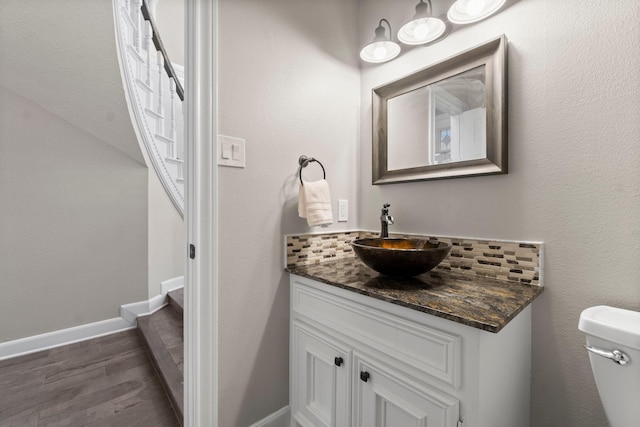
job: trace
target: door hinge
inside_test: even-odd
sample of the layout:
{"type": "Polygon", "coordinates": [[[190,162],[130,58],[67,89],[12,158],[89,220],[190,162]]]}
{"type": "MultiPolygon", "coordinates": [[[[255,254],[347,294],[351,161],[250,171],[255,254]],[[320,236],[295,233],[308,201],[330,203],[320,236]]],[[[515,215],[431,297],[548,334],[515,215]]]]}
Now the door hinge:
{"type": "Polygon", "coordinates": [[[190,244],[189,247],[189,255],[190,259],[195,259],[196,249],[194,245],[192,244],[190,244]]]}

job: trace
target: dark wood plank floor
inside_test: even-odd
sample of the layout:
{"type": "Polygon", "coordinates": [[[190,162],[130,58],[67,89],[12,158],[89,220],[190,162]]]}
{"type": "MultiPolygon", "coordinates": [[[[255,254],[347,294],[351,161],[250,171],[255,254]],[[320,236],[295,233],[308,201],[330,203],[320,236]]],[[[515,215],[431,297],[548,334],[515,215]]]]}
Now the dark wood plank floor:
{"type": "Polygon", "coordinates": [[[184,373],[183,364],[183,320],[172,314],[169,309],[164,309],[157,312],[150,318],[152,323],[157,331],[161,340],[171,355],[173,361],[182,375],[184,373]]]}
{"type": "Polygon", "coordinates": [[[179,318],[183,319],[184,305],[184,288],[181,288],[168,293],[169,304],[175,311],[179,318]]]}
{"type": "Polygon", "coordinates": [[[179,420],[182,420],[184,411],[183,354],[183,319],[173,307],[167,306],[149,316],[138,317],[138,331],[143,342],[147,348],[151,360],[179,420]]]}
{"type": "Polygon", "coordinates": [[[180,426],[135,329],[103,337],[0,362],[0,427],[80,426],[132,426],[148,427],[180,426]]]}

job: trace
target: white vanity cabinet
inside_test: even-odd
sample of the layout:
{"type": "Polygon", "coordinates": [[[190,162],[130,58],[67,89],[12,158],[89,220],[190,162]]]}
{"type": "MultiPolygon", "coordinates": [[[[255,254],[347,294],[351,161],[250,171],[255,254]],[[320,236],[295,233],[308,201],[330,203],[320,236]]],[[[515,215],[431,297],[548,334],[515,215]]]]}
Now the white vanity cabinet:
{"type": "Polygon", "coordinates": [[[291,425],[309,427],[331,426],[344,427],[528,427],[529,420],[531,313],[528,307],[498,333],[492,333],[295,275],[291,275],[290,391],[291,425]]]}
{"type": "Polygon", "coordinates": [[[292,326],[292,352],[290,361],[294,361],[291,368],[291,376],[296,382],[296,392],[292,394],[297,410],[296,418],[300,420],[300,425],[324,427],[333,426],[347,427],[351,425],[350,403],[352,352],[348,347],[301,322],[294,322],[292,326]]]}
{"type": "Polygon", "coordinates": [[[371,358],[364,356],[354,356],[356,377],[353,382],[354,392],[353,425],[360,427],[375,426],[430,426],[440,427],[455,426],[459,418],[459,400],[436,389],[425,387],[413,382],[410,378],[391,367],[387,367],[371,358]]]}

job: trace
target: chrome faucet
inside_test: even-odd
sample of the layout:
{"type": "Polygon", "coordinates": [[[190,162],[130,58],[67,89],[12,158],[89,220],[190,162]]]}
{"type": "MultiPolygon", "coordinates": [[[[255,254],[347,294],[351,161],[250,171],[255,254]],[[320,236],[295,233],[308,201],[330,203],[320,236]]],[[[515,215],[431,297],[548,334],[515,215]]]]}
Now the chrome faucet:
{"type": "Polygon", "coordinates": [[[390,204],[385,202],[382,209],[380,218],[381,222],[381,229],[380,238],[388,238],[388,225],[393,225],[394,221],[393,217],[389,214],[389,210],[390,204]]]}

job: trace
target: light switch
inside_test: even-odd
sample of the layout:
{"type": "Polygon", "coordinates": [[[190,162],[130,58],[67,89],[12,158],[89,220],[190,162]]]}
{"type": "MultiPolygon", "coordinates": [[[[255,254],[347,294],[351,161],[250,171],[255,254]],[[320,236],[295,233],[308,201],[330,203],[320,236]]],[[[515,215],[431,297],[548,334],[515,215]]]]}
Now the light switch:
{"type": "Polygon", "coordinates": [[[222,135],[218,135],[218,150],[219,154],[218,161],[218,165],[231,167],[244,168],[245,166],[245,140],[243,139],[222,135]]]}
{"type": "Polygon", "coordinates": [[[338,201],[338,222],[347,222],[348,220],[348,200],[345,200],[341,199],[339,200],[338,201]]]}
{"type": "Polygon", "coordinates": [[[223,142],[221,145],[221,155],[222,159],[230,159],[232,155],[231,152],[231,146],[229,143],[223,142]]]}
{"type": "Polygon", "coordinates": [[[232,147],[232,159],[235,161],[240,161],[241,159],[241,150],[239,144],[233,144],[232,147]]]}

